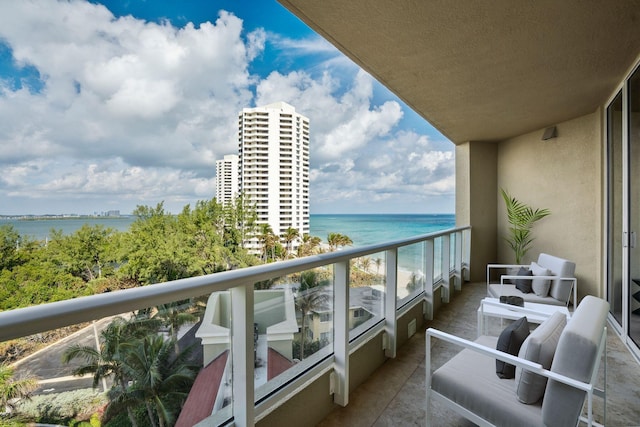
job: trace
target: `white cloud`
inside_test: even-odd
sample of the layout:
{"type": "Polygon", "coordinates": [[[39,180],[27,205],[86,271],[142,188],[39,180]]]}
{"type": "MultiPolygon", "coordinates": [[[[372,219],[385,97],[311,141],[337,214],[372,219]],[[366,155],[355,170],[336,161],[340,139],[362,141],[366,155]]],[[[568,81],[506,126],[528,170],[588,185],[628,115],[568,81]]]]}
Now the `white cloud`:
{"type": "MultiPolygon", "coordinates": [[[[347,201],[358,203],[424,194],[449,195],[453,192],[453,152],[435,149],[426,136],[400,130],[403,108],[397,101],[373,102],[375,81],[338,52],[334,47],[318,36],[297,40],[259,29],[246,32],[241,19],[223,10],[215,21],[176,27],[167,22],[146,22],[129,16],[117,18],[103,6],[81,1],[34,0],[15,2],[0,2],[0,41],[11,48],[16,66],[36,69],[44,86],[37,90],[25,83],[18,91],[0,75],[0,209],[11,205],[11,213],[24,212],[14,201],[38,200],[47,200],[52,209],[58,201],[92,199],[128,211],[138,203],[154,204],[164,199],[174,210],[193,200],[214,197],[215,160],[237,150],[237,113],[244,107],[286,101],[311,119],[312,207],[347,201]],[[309,68],[283,73],[275,71],[263,78],[249,74],[250,62],[262,56],[269,43],[291,62],[303,56],[309,68]]],[[[92,205],[87,212],[103,208],[92,205]]]]}

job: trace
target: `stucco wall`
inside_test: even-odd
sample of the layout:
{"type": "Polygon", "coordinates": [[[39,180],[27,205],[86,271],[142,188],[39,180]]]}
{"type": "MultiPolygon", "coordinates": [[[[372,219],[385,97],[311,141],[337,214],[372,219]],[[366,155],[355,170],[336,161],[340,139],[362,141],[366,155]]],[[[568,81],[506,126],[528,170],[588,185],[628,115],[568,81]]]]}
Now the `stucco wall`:
{"type": "MultiPolygon", "coordinates": [[[[534,225],[535,240],[524,262],[535,260],[540,252],[545,252],[575,261],[580,298],[587,294],[603,296],[602,273],[602,175],[603,155],[600,111],[556,125],[558,137],[544,141],[540,140],[544,129],[503,141],[498,144],[498,192],[500,188],[506,189],[511,195],[535,208],[549,208],[552,214],[534,225]]],[[[514,262],[513,253],[502,238],[507,232],[506,212],[503,200],[498,198],[498,254],[500,262],[514,262]]]]}
{"type": "Polygon", "coordinates": [[[469,142],[456,146],[456,225],[461,226],[471,225],[471,281],[485,281],[485,265],[497,262],[496,196],[497,176],[497,144],[490,142],[469,142]]]}

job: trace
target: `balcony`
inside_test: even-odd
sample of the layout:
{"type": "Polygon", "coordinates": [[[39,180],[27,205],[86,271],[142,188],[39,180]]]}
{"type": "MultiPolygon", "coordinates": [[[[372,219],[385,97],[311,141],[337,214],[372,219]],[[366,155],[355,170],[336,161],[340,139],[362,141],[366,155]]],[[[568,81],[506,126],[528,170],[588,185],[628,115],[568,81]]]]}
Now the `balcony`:
{"type": "MultiPolygon", "coordinates": [[[[327,415],[334,402],[347,404],[354,373],[363,374],[363,367],[372,372],[388,357],[393,357],[398,346],[405,341],[408,321],[420,329],[424,315],[431,316],[434,300],[446,299],[462,285],[463,275],[467,272],[471,229],[464,227],[417,237],[360,248],[347,249],[304,258],[97,295],[0,313],[0,340],[4,341],[40,333],[58,328],[96,321],[95,325],[105,325],[111,316],[129,317],[137,310],[205,296],[209,299],[204,317],[209,327],[195,334],[201,334],[205,363],[229,349],[234,355],[228,372],[233,399],[227,399],[229,406],[220,401],[206,420],[207,425],[218,425],[233,419],[236,425],[253,425],[274,416],[287,408],[292,395],[307,399],[317,399],[321,417],[327,415]],[[318,291],[327,296],[327,305],[316,309],[319,318],[309,317],[308,334],[324,339],[321,345],[296,364],[291,349],[301,321],[293,315],[292,282],[285,280],[278,295],[268,298],[260,291],[254,290],[254,283],[301,273],[322,268],[330,279],[318,291]],[[254,365],[254,355],[262,345],[255,337],[264,335],[269,347],[288,359],[288,366],[273,378],[254,365]],[[376,283],[353,285],[365,270],[371,272],[377,269],[376,283]],[[227,309],[220,303],[211,302],[226,299],[229,303],[227,309]],[[218,304],[218,310],[209,315],[212,304],[218,304]],[[406,281],[407,268],[413,279],[406,281]],[[363,358],[368,361],[364,364],[354,361],[363,358]],[[404,274],[398,269],[403,264],[404,274]]],[[[47,387],[59,389],[68,378],[72,366],[58,366],[59,356],[51,356],[44,351],[17,365],[26,369],[33,368],[47,387]],[[53,361],[54,366],[37,370],[53,361]]],[[[82,335],[95,345],[100,326],[83,330],[82,335]]],[[[305,292],[296,290],[298,297],[305,292]]]]}
{"type": "MultiPolygon", "coordinates": [[[[197,330],[203,341],[205,364],[230,348],[234,355],[228,376],[233,395],[226,406],[220,401],[201,425],[221,425],[233,418],[235,425],[269,425],[283,417],[308,420],[308,425],[332,426],[337,425],[421,424],[424,417],[424,329],[434,327],[472,339],[476,332],[476,309],[487,291],[483,283],[463,283],[469,274],[470,228],[464,227],[407,239],[215,274],[0,313],[0,340],[6,340],[43,332],[55,328],[102,319],[143,308],[206,295],[209,299],[204,325],[197,330]],[[254,283],[308,271],[317,268],[330,270],[332,281],[322,292],[332,297],[328,309],[318,309],[318,317],[309,328],[311,334],[324,337],[326,344],[311,355],[269,378],[253,361],[265,348],[263,341],[292,361],[291,344],[301,321],[295,317],[293,295],[286,285],[268,295],[254,289],[254,283]],[[354,287],[357,269],[382,270],[381,280],[372,286],[354,287]],[[403,277],[408,271],[417,286],[411,290],[403,277]],[[363,267],[366,258],[380,263],[363,267]],[[228,301],[228,311],[217,301],[228,301]]],[[[608,340],[607,423],[613,425],[630,425],[640,418],[636,386],[640,381],[640,371],[627,369],[634,359],[615,334],[610,332],[608,340]]],[[[442,425],[468,425],[454,414],[434,405],[435,419],[442,425]]],[[[52,369],[45,380],[48,388],[57,385],[57,377],[69,376],[69,367],[61,367],[63,371],[52,369]]],[[[441,346],[436,349],[436,367],[458,350],[441,346]]],[[[30,367],[30,363],[48,363],[46,353],[39,353],[20,366],[30,367]]],[[[602,422],[603,408],[596,405],[596,418],[602,422]]],[[[489,325],[495,334],[500,324],[489,325]]],[[[89,329],[89,339],[95,339],[89,329]]]]}

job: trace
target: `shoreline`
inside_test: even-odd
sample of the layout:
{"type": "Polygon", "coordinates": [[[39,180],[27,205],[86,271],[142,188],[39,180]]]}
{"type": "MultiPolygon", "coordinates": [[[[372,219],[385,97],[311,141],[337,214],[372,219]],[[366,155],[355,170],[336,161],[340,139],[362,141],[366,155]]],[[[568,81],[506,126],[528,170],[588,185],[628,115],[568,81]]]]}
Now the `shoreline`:
{"type": "MultiPolygon", "coordinates": [[[[397,297],[403,298],[409,295],[409,291],[407,290],[407,286],[411,280],[412,275],[416,272],[408,270],[398,266],[397,271],[397,297]]],[[[378,265],[374,262],[365,269],[365,271],[371,274],[380,275],[378,274],[384,275],[386,268],[386,261],[381,258],[380,264],[378,265]]],[[[374,260],[370,258],[372,261],[374,260]]]]}

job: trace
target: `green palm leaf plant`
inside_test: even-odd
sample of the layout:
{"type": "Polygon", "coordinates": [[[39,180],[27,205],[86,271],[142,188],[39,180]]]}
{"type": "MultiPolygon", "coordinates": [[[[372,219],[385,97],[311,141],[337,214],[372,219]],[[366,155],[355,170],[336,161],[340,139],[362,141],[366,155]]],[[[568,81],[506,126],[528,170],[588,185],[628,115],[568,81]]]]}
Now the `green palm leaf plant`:
{"type": "Polygon", "coordinates": [[[507,211],[507,218],[510,226],[508,235],[504,238],[514,252],[516,264],[521,264],[524,257],[530,248],[530,246],[534,239],[532,236],[532,228],[535,223],[547,216],[551,213],[549,209],[535,209],[528,205],[521,202],[501,188],[501,194],[505,202],[507,211]]]}

